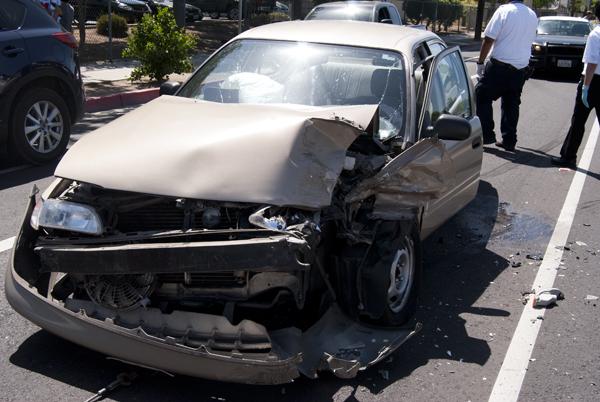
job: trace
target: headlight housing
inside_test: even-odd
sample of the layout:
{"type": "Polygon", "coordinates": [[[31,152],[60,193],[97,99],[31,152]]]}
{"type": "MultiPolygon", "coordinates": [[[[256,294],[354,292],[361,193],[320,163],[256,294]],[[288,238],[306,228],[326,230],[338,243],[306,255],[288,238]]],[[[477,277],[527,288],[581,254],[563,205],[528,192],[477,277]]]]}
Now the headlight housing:
{"type": "Polygon", "coordinates": [[[37,205],[31,217],[31,226],[35,229],[42,227],[65,230],[94,235],[100,235],[103,231],[103,227],[102,222],[97,212],[91,206],[55,199],[48,199],[37,205]]]}
{"type": "Polygon", "coordinates": [[[543,51],[543,45],[534,43],[533,45],[532,43],[532,53],[542,53],[543,51]]]}

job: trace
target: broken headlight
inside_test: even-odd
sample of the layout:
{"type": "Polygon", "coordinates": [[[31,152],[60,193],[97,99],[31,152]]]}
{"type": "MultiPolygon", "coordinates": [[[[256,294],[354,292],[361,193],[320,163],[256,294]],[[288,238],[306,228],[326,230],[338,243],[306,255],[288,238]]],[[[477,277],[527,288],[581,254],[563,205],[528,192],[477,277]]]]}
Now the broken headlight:
{"type": "Polygon", "coordinates": [[[87,234],[100,235],[103,231],[102,222],[97,212],[91,207],[86,205],[54,199],[48,199],[37,205],[31,217],[31,226],[35,229],[42,227],[65,230],[87,234]]]}

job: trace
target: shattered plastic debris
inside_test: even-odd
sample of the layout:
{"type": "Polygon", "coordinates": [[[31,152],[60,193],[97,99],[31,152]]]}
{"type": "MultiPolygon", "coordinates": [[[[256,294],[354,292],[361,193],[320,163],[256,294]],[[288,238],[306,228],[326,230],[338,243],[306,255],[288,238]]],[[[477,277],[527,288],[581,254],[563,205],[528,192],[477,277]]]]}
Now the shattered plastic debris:
{"type": "Polygon", "coordinates": [[[526,291],[521,293],[521,301],[523,305],[526,305],[529,300],[530,296],[536,292],[532,290],[530,291],[526,291]]]}
{"type": "Polygon", "coordinates": [[[521,267],[522,263],[519,261],[512,261],[511,263],[511,267],[516,268],[521,267]]]}
{"type": "Polygon", "coordinates": [[[528,259],[536,261],[542,261],[543,259],[543,258],[542,254],[538,253],[534,254],[527,254],[526,257],[528,259]]]}
{"type": "MultiPolygon", "coordinates": [[[[586,295],[585,300],[585,301],[589,303],[590,302],[596,302],[599,298],[598,296],[592,295],[586,295]]],[[[596,303],[592,303],[594,307],[595,305],[596,307],[596,303]]]]}
{"type": "Polygon", "coordinates": [[[582,241],[576,241],[575,243],[579,246],[587,246],[587,243],[586,243],[582,241]]]}
{"type": "Polygon", "coordinates": [[[551,288],[549,289],[543,290],[537,293],[534,298],[533,303],[533,307],[547,307],[557,303],[555,301],[564,299],[564,294],[559,289],[555,288],[551,288]]]}

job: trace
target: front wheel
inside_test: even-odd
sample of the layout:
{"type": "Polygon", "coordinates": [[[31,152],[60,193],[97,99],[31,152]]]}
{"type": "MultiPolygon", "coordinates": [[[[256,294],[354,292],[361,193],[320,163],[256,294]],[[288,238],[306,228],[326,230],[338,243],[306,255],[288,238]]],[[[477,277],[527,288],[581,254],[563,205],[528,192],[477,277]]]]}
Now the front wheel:
{"type": "Polygon", "coordinates": [[[55,91],[45,88],[31,88],[22,94],[18,99],[11,121],[11,135],[10,139],[11,145],[21,159],[34,164],[41,164],[46,163],[60,156],[66,148],[70,137],[71,123],[69,111],[65,102],[55,91]]]}
{"type": "Polygon", "coordinates": [[[422,259],[420,238],[417,221],[383,221],[378,224],[375,236],[371,245],[362,244],[350,246],[340,255],[337,273],[338,287],[338,300],[342,308],[350,315],[370,324],[386,326],[399,326],[406,323],[415,312],[422,268],[422,259]]]}
{"type": "Polygon", "coordinates": [[[237,8],[233,8],[228,11],[228,18],[231,20],[238,20],[239,18],[239,9],[237,8]]]}

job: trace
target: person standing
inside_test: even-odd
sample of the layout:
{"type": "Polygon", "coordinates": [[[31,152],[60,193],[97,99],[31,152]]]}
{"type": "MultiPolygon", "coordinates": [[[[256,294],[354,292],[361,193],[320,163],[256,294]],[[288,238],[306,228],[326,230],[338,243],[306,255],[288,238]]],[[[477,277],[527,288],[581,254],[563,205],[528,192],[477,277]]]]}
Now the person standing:
{"type": "Polygon", "coordinates": [[[501,6],[495,11],[484,32],[484,37],[477,65],[477,75],[480,79],[475,88],[476,96],[477,114],[480,119],[482,127],[484,144],[493,144],[513,153],[517,140],[517,126],[519,115],[520,100],[523,87],[527,74],[532,44],[536,36],[537,22],[537,15],[521,1],[512,1],[501,6]],[[494,126],[492,103],[501,97],[501,124],[502,142],[496,142],[494,126]],[[484,63],[491,49],[490,61],[484,63]]]}
{"type": "MultiPolygon", "coordinates": [[[[585,128],[585,124],[593,107],[596,111],[596,117],[600,116],[600,72],[597,67],[600,62],[600,27],[596,26],[589,35],[587,39],[583,57],[584,67],[581,79],[577,87],[574,110],[571,120],[571,124],[561,149],[559,157],[552,156],[551,161],[554,165],[569,167],[576,167],[577,152],[583,139],[585,128]]],[[[600,3],[598,3],[594,10],[595,16],[600,19],[600,3]]]]}
{"type": "Polygon", "coordinates": [[[63,28],[69,32],[72,32],[72,27],[74,16],[74,7],[70,4],[71,0],[62,0],[60,5],[61,11],[61,15],[60,22],[63,28]]]}

